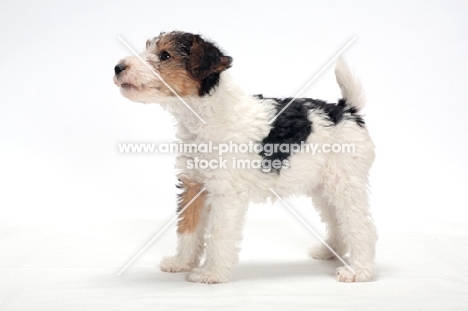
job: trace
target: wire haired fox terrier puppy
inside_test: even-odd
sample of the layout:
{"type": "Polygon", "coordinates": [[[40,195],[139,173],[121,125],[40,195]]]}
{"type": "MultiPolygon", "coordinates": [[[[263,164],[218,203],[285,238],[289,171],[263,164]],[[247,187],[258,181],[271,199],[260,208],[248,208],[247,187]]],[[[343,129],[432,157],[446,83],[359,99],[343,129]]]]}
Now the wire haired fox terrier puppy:
{"type": "Polygon", "coordinates": [[[195,34],[180,32],[163,33],[146,42],[146,49],[140,56],[146,64],[136,56],[125,57],[115,67],[114,81],[125,98],[142,103],[159,103],[177,119],[177,137],[182,143],[191,144],[213,143],[212,152],[180,151],[176,161],[181,192],[179,196],[178,246],[176,256],[162,258],[160,269],[169,272],[190,272],[188,280],[193,282],[214,283],[227,282],[238,259],[244,221],[249,202],[265,202],[273,190],[281,197],[301,194],[310,196],[327,228],[327,244],[334,250],[335,254],[323,245],[312,248],[309,255],[317,259],[332,259],[336,255],[345,256],[348,264],[336,270],[338,282],[358,282],[371,280],[375,273],[374,257],[377,234],[369,209],[368,196],[368,173],[374,159],[374,147],[361,114],[365,101],[362,87],[342,59],[337,62],[335,73],[343,97],[335,104],[309,98],[281,99],[246,94],[234,83],[226,70],[232,66],[232,58],[226,55],[214,44],[195,34]],[[355,145],[353,153],[339,153],[323,152],[312,155],[302,150],[292,151],[282,146],[313,144],[321,145],[347,143],[355,145]],[[255,144],[261,148],[244,152],[230,150],[225,152],[223,167],[208,165],[202,168],[193,165],[195,159],[203,159],[214,165],[219,158],[218,146],[225,144],[255,144]],[[234,160],[260,164],[238,168],[234,160]],[[281,146],[270,152],[265,147],[272,144],[281,146]],[[181,99],[192,108],[184,106],[181,99]]]}

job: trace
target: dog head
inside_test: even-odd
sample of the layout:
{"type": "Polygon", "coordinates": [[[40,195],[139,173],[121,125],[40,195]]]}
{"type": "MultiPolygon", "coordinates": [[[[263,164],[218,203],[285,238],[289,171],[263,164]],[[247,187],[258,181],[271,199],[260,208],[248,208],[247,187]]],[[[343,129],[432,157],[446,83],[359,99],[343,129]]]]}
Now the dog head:
{"type": "Polygon", "coordinates": [[[114,83],[120,88],[122,95],[133,101],[146,103],[153,102],[176,96],[174,92],[182,97],[199,96],[204,96],[208,94],[218,85],[221,72],[232,66],[232,58],[225,55],[212,43],[195,34],[180,32],[171,32],[169,33],[162,33],[157,37],[150,39],[146,42],[146,51],[139,55],[141,59],[136,56],[127,57],[118,62],[114,69],[114,83]]]}

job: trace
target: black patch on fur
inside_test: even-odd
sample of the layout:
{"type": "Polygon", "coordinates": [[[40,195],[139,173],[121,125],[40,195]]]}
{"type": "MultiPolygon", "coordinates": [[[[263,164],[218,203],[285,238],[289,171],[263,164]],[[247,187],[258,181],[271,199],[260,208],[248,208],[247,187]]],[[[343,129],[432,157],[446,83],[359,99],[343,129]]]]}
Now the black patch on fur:
{"type": "Polygon", "coordinates": [[[355,121],[358,126],[363,127],[365,126],[365,122],[363,118],[359,115],[357,110],[355,107],[351,106],[347,106],[346,102],[344,99],[340,99],[339,101],[339,105],[341,105],[344,107],[344,111],[343,112],[347,119],[355,121]]]}
{"type": "MultiPolygon", "coordinates": [[[[214,43],[204,39],[199,35],[183,32],[174,31],[168,34],[168,35],[172,36],[173,47],[176,53],[182,57],[187,69],[191,74],[200,84],[199,96],[203,96],[209,94],[213,89],[219,85],[220,73],[232,66],[232,57],[225,55],[214,43]]],[[[160,36],[166,34],[161,32],[160,36]]]]}
{"type": "MultiPolygon", "coordinates": [[[[290,151],[293,144],[301,145],[313,131],[313,124],[308,118],[308,110],[319,110],[325,113],[334,126],[344,119],[355,121],[358,126],[363,127],[365,124],[364,120],[357,112],[356,107],[348,106],[345,99],[340,99],[337,104],[330,103],[320,100],[308,98],[298,98],[291,102],[292,98],[286,98],[282,99],[274,98],[266,98],[261,94],[257,94],[253,96],[258,99],[270,99],[276,101],[276,114],[280,112],[286,105],[290,104],[275,120],[272,125],[269,135],[262,140],[262,146],[269,145],[288,145],[287,151],[290,151]]],[[[271,152],[263,150],[260,153],[264,161],[269,161],[269,163],[276,160],[283,161],[287,160],[291,153],[282,151],[278,150],[271,152]]],[[[271,168],[271,171],[276,171],[279,175],[280,169],[271,168]]]]}
{"type": "Polygon", "coordinates": [[[231,67],[233,61],[232,57],[226,55],[213,43],[204,39],[198,35],[192,35],[191,44],[187,62],[187,69],[195,79],[197,79],[200,83],[199,97],[210,93],[211,90],[218,86],[221,72],[231,67]]]}
{"type": "MultiPolygon", "coordinates": [[[[287,151],[291,150],[291,145],[296,144],[301,144],[301,142],[305,141],[312,131],[312,123],[308,118],[308,112],[309,108],[304,104],[306,102],[302,99],[296,99],[276,118],[272,125],[269,135],[262,140],[263,147],[269,144],[270,152],[267,150],[262,150],[260,153],[264,162],[267,161],[271,165],[272,161],[278,160],[282,163],[291,155],[290,152],[285,152],[278,149],[273,151],[270,149],[275,147],[273,146],[287,145],[287,151]]],[[[292,99],[288,98],[286,99],[274,99],[277,103],[276,107],[277,113],[283,109],[292,99]]],[[[271,168],[271,171],[275,171],[279,173],[281,169],[271,168]]],[[[256,95],[257,98],[264,99],[263,95],[256,95]]],[[[262,164],[263,169],[267,167],[262,164]]]]}
{"type": "Polygon", "coordinates": [[[219,85],[220,74],[218,73],[213,73],[201,81],[201,84],[199,92],[199,96],[203,96],[208,94],[215,88],[219,85]]]}
{"type": "Polygon", "coordinates": [[[194,35],[190,33],[176,32],[171,32],[170,35],[174,38],[170,41],[175,43],[173,46],[175,50],[179,55],[187,57],[190,53],[190,49],[192,44],[193,37],[194,35]]]}

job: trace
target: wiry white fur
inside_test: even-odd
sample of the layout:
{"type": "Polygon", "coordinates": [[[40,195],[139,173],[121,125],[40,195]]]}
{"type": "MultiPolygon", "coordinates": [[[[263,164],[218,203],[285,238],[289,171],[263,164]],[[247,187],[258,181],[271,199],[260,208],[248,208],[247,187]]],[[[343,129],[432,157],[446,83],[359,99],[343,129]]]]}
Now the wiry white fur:
{"type": "Polygon", "coordinates": [[[207,210],[206,209],[202,211],[200,223],[194,232],[178,234],[178,240],[177,253],[175,256],[165,257],[161,260],[160,267],[161,270],[167,272],[188,272],[197,267],[204,252],[204,242],[206,215],[207,210]]]}
{"type": "Polygon", "coordinates": [[[354,107],[359,111],[364,107],[365,103],[365,97],[362,85],[355,76],[355,75],[341,56],[337,61],[335,69],[335,74],[338,85],[339,84],[342,94],[343,99],[346,99],[349,104],[354,107]]]}
{"type": "MultiPolygon", "coordinates": [[[[313,131],[307,139],[308,143],[354,143],[357,151],[351,154],[319,153],[313,156],[307,153],[299,153],[290,157],[290,168],[282,170],[280,174],[262,172],[258,169],[214,169],[187,169],[187,160],[195,158],[218,159],[218,153],[182,154],[178,156],[176,164],[181,176],[191,181],[201,183],[206,187],[206,198],[202,220],[196,232],[179,234],[179,245],[176,256],[162,259],[161,270],[171,272],[190,271],[189,280],[194,282],[215,283],[228,281],[238,258],[244,220],[249,201],[261,202],[272,196],[269,188],[273,189],[282,197],[299,194],[311,195],[329,234],[327,241],[340,255],[349,255],[348,263],[356,271],[356,275],[344,267],[337,269],[337,280],[346,282],[371,280],[375,272],[374,259],[377,234],[369,211],[367,190],[368,180],[367,175],[374,158],[374,146],[365,127],[358,126],[354,121],[344,119],[335,126],[324,112],[310,109],[309,117],[313,124],[313,131]],[[195,268],[199,263],[204,247],[206,259],[201,267],[195,268]]],[[[206,126],[175,97],[160,97],[153,88],[149,93],[134,95],[141,102],[157,101],[173,114],[177,122],[177,136],[183,143],[205,143],[211,140],[214,145],[231,141],[238,143],[258,142],[268,135],[271,128],[269,121],[275,114],[276,110],[271,100],[260,100],[246,94],[233,83],[228,73],[222,72],[219,85],[209,96],[185,98],[186,102],[207,122],[206,126]]],[[[335,68],[336,77],[344,98],[359,111],[365,105],[362,87],[357,81],[344,61],[340,60],[335,68]]],[[[333,257],[325,247],[315,247],[310,256],[319,259],[328,259],[333,257]]],[[[235,153],[222,155],[229,160],[234,157],[252,160],[261,158],[257,153],[235,153]]],[[[145,73],[146,85],[151,78],[145,73]]],[[[134,61],[134,67],[143,66],[134,61]]]]}

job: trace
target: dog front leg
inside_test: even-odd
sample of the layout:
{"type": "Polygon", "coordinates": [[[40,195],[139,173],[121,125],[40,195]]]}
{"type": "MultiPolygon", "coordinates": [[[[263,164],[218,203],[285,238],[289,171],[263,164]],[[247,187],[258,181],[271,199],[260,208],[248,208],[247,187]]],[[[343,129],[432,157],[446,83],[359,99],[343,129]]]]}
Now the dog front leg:
{"type": "Polygon", "coordinates": [[[205,218],[206,218],[207,208],[205,205],[205,199],[206,193],[202,191],[204,185],[181,178],[179,188],[183,190],[179,197],[178,207],[177,211],[182,212],[179,216],[179,220],[177,226],[178,246],[176,255],[171,257],[164,257],[160,264],[160,270],[167,272],[187,272],[198,266],[204,250],[205,218]]]}
{"type": "Polygon", "coordinates": [[[247,195],[231,190],[222,194],[214,194],[208,189],[208,200],[211,208],[207,220],[207,232],[208,236],[206,242],[206,259],[202,267],[193,269],[189,277],[189,281],[207,283],[221,283],[230,281],[233,268],[238,261],[240,249],[240,243],[242,239],[242,231],[246,212],[248,205],[247,195]]]}

